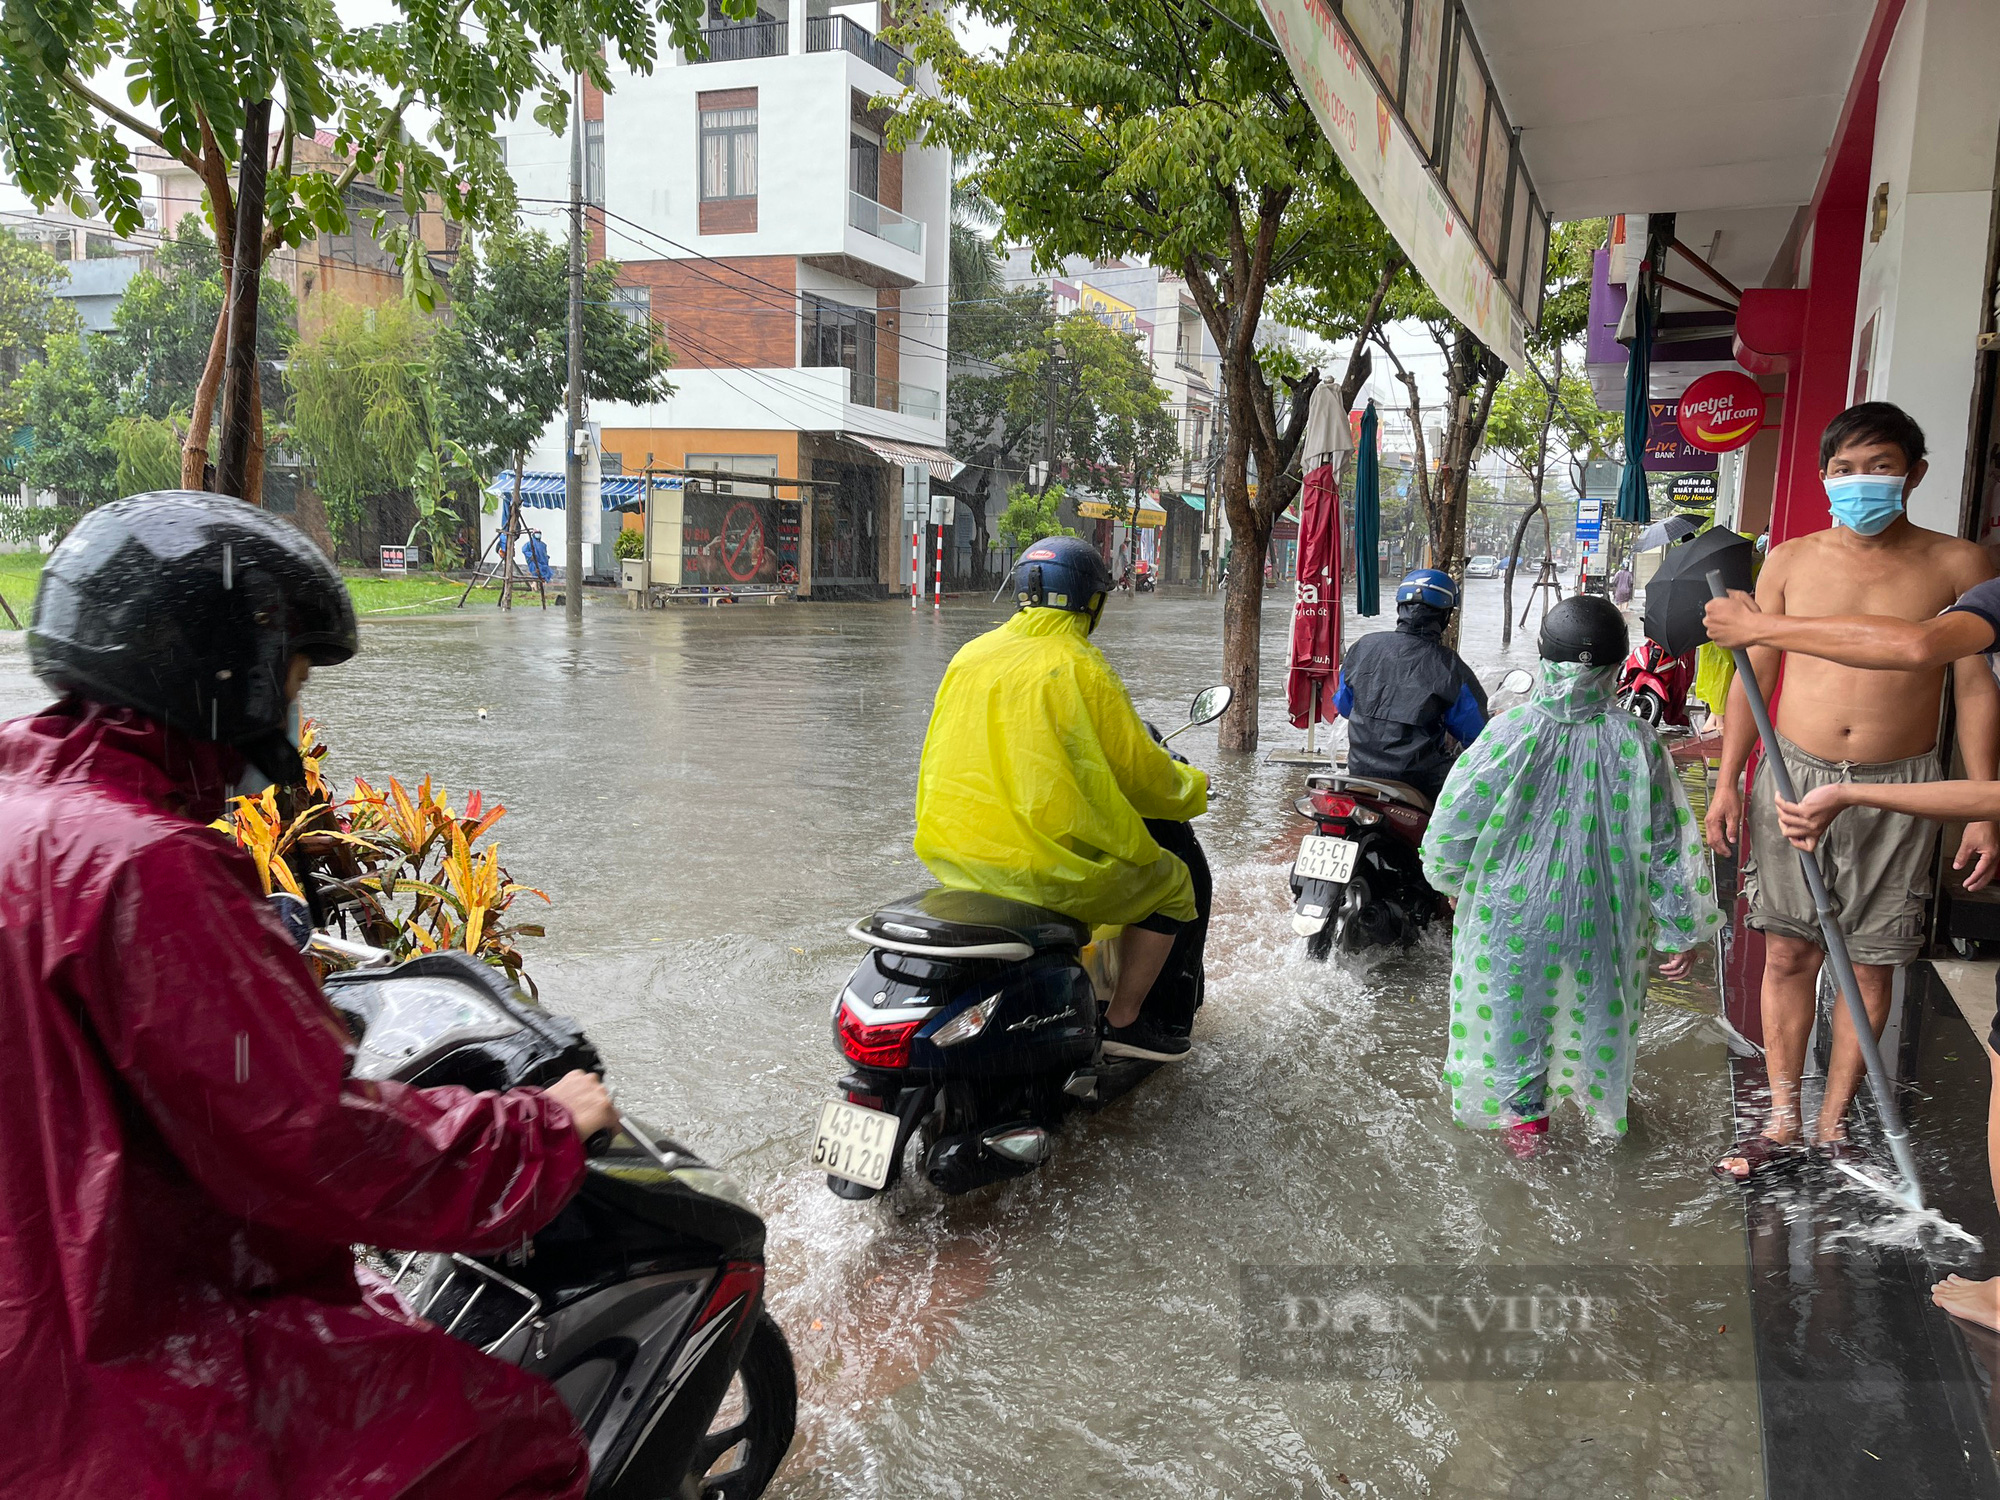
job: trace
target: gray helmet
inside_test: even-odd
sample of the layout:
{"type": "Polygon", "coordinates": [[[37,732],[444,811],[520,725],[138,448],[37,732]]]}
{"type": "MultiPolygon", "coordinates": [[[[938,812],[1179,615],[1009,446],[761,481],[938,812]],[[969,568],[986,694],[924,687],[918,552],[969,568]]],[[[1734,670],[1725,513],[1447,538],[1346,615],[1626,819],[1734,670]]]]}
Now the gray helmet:
{"type": "Polygon", "coordinates": [[[190,737],[231,745],[275,783],[302,782],[303,764],[287,736],[286,682],[292,656],[303,654],[315,665],[339,664],[358,650],[357,621],[344,582],[323,551],[292,525],[240,500],[194,491],[161,491],[120,499],[88,513],[48,559],[26,639],[33,671],[56,691],[137,710],[190,737]]]}

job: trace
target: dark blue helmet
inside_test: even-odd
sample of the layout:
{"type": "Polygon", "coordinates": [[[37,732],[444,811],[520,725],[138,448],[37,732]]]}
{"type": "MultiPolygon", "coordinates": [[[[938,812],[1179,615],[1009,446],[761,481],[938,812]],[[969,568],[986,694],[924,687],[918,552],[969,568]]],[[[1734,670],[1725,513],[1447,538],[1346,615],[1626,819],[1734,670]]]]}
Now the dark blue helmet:
{"type": "Polygon", "coordinates": [[[1095,547],[1079,538],[1064,536],[1039,540],[1022,553],[1014,572],[1016,601],[1023,608],[1050,608],[1089,615],[1094,626],[1113,583],[1110,569],[1095,547]]]}
{"type": "Polygon", "coordinates": [[[1456,608],[1460,601],[1457,587],[1449,574],[1439,569],[1419,568],[1408,573],[1398,586],[1394,601],[1399,605],[1414,601],[1421,602],[1441,610],[1450,611],[1456,608]]]}

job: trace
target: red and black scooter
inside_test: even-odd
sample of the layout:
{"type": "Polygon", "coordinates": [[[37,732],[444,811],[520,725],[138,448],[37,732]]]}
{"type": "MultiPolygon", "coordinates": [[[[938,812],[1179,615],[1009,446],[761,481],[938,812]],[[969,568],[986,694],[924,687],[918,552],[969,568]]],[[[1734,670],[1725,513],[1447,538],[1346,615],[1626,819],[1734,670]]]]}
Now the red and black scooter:
{"type": "Polygon", "coordinates": [[[1686,705],[1695,677],[1694,652],[1673,656],[1653,640],[1643,637],[1621,666],[1617,696],[1621,707],[1655,728],[1690,726],[1686,705]]]}
{"type": "Polygon", "coordinates": [[[1432,812],[1431,801],[1415,788],[1399,782],[1332,771],[1309,775],[1306,794],[1295,802],[1296,813],[1315,822],[1315,832],[1303,837],[1290,877],[1294,901],[1293,930],[1305,938],[1308,957],[1324,961],[1332,952],[1353,953],[1372,946],[1405,946],[1413,942],[1437,915],[1440,899],[1425,879],[1418,851],[1432,812]]]}

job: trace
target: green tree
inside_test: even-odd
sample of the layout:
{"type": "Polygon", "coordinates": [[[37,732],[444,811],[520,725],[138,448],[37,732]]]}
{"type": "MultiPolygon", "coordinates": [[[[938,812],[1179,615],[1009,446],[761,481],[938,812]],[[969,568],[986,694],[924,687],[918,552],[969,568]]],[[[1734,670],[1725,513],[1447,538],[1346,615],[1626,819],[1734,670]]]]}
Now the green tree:
{"type": "MultiPolygon", "coordinates": [[[[67,271],[41,248],[0,230],[0,390],[12,385],[27,364],[41,357],[49,331],[53,292],[66,281],[67,271]]],[[[0,406],[0,431],[11,431],[19,415],[0,406]]]]}
{"type": "Polygon", "coordinates": [[[449,563],[458,517],[449,500],[450,482],[464,452],[443,434],[439,421],[441,399],[431,362],[432,324],[400,301],[373,308],[344,307],[335,312],[319,335],[301,345],[285,372],[292,399],[292,437],[313,471],[337,544],[352,546],[364,504],[370,498],[401,494],[409,496],[436,557],[449,563]]]}
{"type": "Polygon", "coordinates": [[[975,557],[988,556],[990,515],[995,497],[1007,493],[1015,480],[1025,476],[1027,461],[1042,455],[1045,421],[1033,399],[1015,400],[1016,384],[1022,377],[1014,357],[1050,339],[1055,321],[1046,288],[1033,284],[1004,290],[989,298],[954,299],[949,325],[951,362],[950,398],[946,409],[947,439],[953,453],[963,456],[972,493],[968,502],[976,523],[975,557]]]}
{"type": "Polygon", "coordinates": [[[53,492],[59,506],[73,513],[116,497],[117,453],[109,434],[114,412],[101,370],[96,368],[71,310],[60,306],[52,315],[43,358],[25,368],[13,387],[13,399],[27,433],[24,455],[17,467],[18,478],[25,487],[53,492]]]}
{"type": "MultiPolygon", "coordinates": [[[[486,479],[506,465],[519,474],[525,454],[565,402],[567,371],[568,264],[566,248],[538,233],[506,231],[488,240],[484,256],[463,252],[452,280],[453,320],[436,334],[433,353],[447,434],[465,451],[472,469],[486,479]]],[[[670,353],[652,321],[628,318],[615,303],[620,266],[601,260],[586,270],[584,336],[585,392],[590,399],[644,404],[670,397],[670,353]]],[[[518,503],[510,508],[500,605],[511,608],[512,558],[522,523],[518,503]]]]}
{"type": "MultiPolygon", "coordinates": [[[[394,22],[347,26],[332,5],[273,0],[205,7],[140,0],[68,0],[10,6],[0,36],[0,143],[17,185],[40,206],[61,200],[102,213],[123,234],[140,229],[140,184],[126,134],[185,164],[206,185],[210,220],[229,281],[279,248],[350,228],[347,190],[365,172],[410,216],[439,200],[450,217],[477,228],[511,223],[514,197],[494,126],[529,106],[537,120],[558,131],[567,125],[572,74],[610,90],[614,55],[631,71],[651,71],[661,39],[676,47],[700,46],[701,0],[399,0],[394,22]],[[243,246],[236,245],[238,168],[247,151],[269,162],[268,185],[243,246]],[[323,128],[334,135],[345,165],[309,168],[294,161],[294,142],[323,128]],[[95,90],[90,81],[120,63],[134,111],[95,90]],[[413,111],[432,121],[422,134],[412,128],[413,111]]],[[[197,487],[227,353],[227,318],[217,317],[186,440],[183,478],[197,487]]],[[[401,258],[407,289],[426,303],[434,289],[425,247],[377,213],[374,227],[401,258]]],[[[257,495],[262,466],[261,406],[253,391],[241,432],[225,435],[224,452],[249,450],[246,493],[257,495]]],[[[720,0],[729,16],[750,15],[756,0],[720,0]]]]}
{"type": "Polygon", "coordinates": [[[1574,347],[1586,333],[1593,255],[1604,244],[1608,226],[1603,218],[1557,225],[1551,237],[1541,324],[1528,340],[1526,367],[1508,377],[1493,395],[1485,437],[1488,444],[1511,459],[1531,480],[1533,503],[1520,514],[1510,547],[1503,590],[1503,646],[1510,642],[1513,627],[1511,605],[1516,560],[1531,519],[1542,515],[1545,553],[1549,542],[1545,486],[1550,467],[1559,456],[1592,453],[1603,445],[1611,415],[1601,411],[1581,369],[1581,350],[1574,347]]]}
{"type": "Polygon", "coordinates": [[[115,492],[121,496],[179,487],[181,439],[179,426],[173,419],[129,414],[112,420],[109,436],[116,457],[115,492]]]}
{"type": "Polygon", "coordinates": [[[1323,288],[1331,300],[1365,309],[1393,267],[1392,252],[1376,218],[1335,160],[1252,0],[1136,0],[1113,8],[1080,0],[972,0],[972,13],[1008,34],[998,55],[972,56],[956,41],[944,10],[924,10],[898,32],[936,72],[935,96],[906,95],[892,131],[898,145],[923,136],[977,162],[970,179],[998,206],[1006,240],[1029,247],[1039,265],[1053,268],[1065,257],[1143,257],[1181,274],[1218,348],[1229,420],[1218,477],[1237,556],[1224,614],[1225,675],[1237,694],[1220,732],[1225,748],[1256,746],[1263,565],[1272,523],[1294,497],[1309,387],[1291,393],[1284,425],[1254,350],[1270,288],[1293,280],[1323,288]],[[1252,465],[1263,479],[1253,501],[1249,486],[1252,465]]]}
{"type": "Polygon", "coordinates": [[[1009,547],[1017,553],[1038,540],[1053,536],[1067,536],[1075,534],[1060,523],[1059,514],[1066,492],[1059,482],[1038,489],[1024,484],[1013,485],[1009,493],[1008,502],[997,523],[998,529],[1009,547]]]}
{"type": "MultiPolygon", "coordinates": [[[[119,406],[128,414],[164,418],[194,410],[214,331],[225,301],[225,282],[219,252],[197,214],[183,217],[173,237],[162,242],[151,265],[132,279],[115,312],[111,341],[102,358],[119,386],[119,406]]],[[[281,401],[283,386],[277,370],[296,341],[294,299],[285,283],[266,272],[260,287],[257,350],[267,402],[281,401]]]]}

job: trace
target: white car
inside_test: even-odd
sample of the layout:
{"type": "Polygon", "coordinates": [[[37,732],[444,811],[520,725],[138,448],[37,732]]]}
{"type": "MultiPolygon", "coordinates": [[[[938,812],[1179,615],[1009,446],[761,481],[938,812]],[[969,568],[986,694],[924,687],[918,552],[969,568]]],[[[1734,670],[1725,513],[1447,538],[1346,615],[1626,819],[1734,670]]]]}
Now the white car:
{"type": "Polygon", "coordinates": [[[1498,576],[1501,570],[1500,560],[1495,557],[1482,555],[1469,559],[1466,566],[1466,578],[1492,578],[1498,576]]]}

